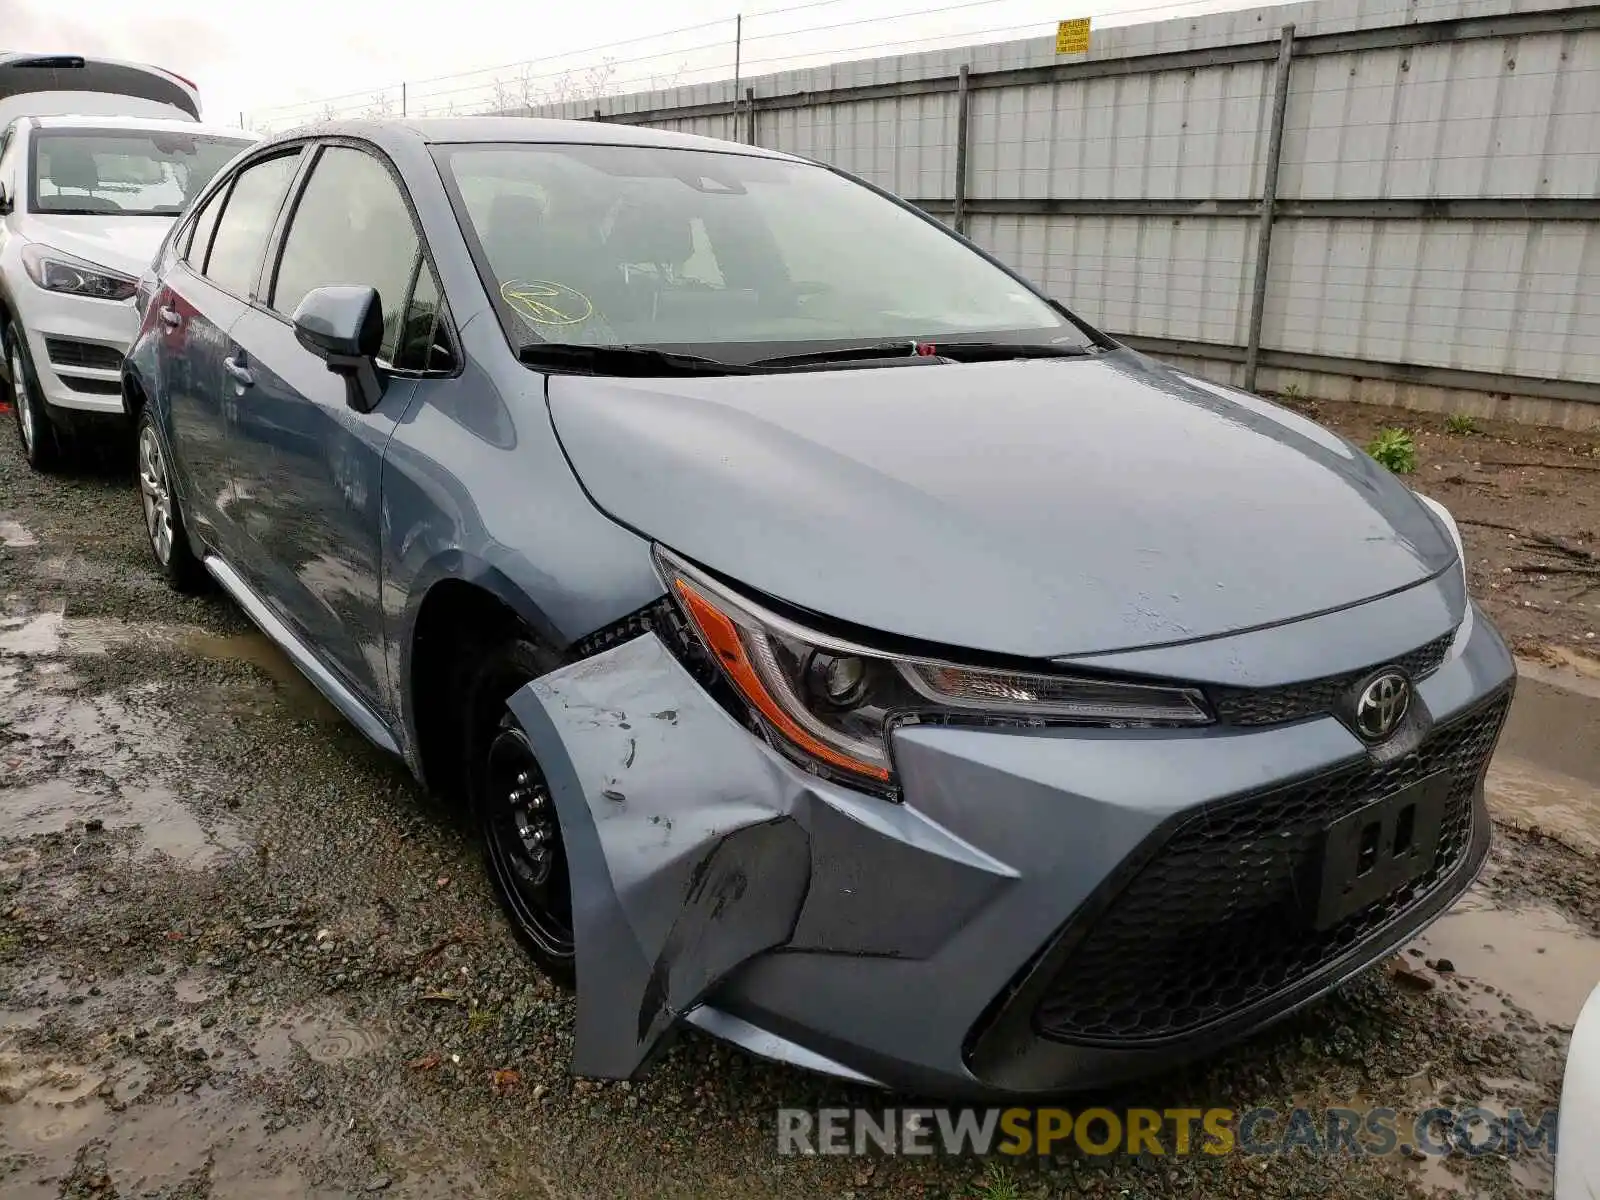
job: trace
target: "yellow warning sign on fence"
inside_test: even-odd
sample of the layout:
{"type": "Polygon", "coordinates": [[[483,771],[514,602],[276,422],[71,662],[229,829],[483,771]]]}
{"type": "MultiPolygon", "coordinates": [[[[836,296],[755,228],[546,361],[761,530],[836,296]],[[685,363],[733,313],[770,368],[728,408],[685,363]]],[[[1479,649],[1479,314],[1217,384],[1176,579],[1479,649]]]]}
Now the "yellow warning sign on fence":
{"type": "Polygon", "coordinates": [[[1061,20],[1056,31],[1056,54],[1075,54],[1088,52],[1090,45],[1090,18],[1061,20]]]}

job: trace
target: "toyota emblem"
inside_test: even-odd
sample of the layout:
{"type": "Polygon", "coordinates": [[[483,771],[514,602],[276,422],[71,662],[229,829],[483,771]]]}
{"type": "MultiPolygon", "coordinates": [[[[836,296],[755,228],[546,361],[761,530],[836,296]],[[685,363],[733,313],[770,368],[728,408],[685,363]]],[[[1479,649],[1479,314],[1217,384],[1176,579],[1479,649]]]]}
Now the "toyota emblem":
{"type": "Polygon", "coordinates": [[[1360,693],[1355,706],[1355,724],[1358,732],[1369,741],[1377,742],[1389,737],[1397,728],[1407,711],[1411,695],[1411,688],[1406,676],[1394,671],[1387,671],[1371,679],[1360,693]]]}

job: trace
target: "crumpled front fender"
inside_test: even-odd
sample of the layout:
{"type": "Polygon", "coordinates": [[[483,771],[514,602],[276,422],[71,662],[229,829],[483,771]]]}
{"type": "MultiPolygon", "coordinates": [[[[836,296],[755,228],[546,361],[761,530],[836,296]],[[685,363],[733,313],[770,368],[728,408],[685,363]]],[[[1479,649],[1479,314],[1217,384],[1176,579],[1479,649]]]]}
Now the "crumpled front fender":
{"type": "Polygon", "coordinates": [[[916,957],[929,952],[965,922],[1014,873],[909,808],[837,787],[801,771],[739,724],[705,692],[652,633],[528,683],[508,702],[543,767],[559,819],[570,869],[579,992],[572,1070],[581,1075],[628,1078],[643,1066],[669,1031],[727,975],[752,957],[781,945],[846,953],[916,957]],[[888,900],[921,893],[938,902],[890,905],[888,900]]]}
{"type": "Polygon", "coordinates": [[[789,940],[809,880],[809,837],[790,817],[799,796],[756,741],[704,694],[653,634],[542,678],[521,689],[509,702],[545,771],[562,830],[573,886],[573,913],[580,991],[572,1070],[583,1075],[626,1077],[635,1072],[680,1015],[723,975],[751,955],[789,940]]]}

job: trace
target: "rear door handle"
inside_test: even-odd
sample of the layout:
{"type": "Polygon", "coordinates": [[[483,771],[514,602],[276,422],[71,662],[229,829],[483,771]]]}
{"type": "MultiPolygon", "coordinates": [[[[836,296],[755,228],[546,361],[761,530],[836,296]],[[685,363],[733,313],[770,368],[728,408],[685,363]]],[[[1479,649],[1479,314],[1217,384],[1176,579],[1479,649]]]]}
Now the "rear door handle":
{"type": "Polygon", "coordinates": [[[254,384],[252,372],[231,357],[223,359],[223,366],[225,370],[235,381],[240,387],[247,387],[254,384]]]}
{"type": "Polygon", "coordinates": [[[181,324],[182,318],[180,313],[175,309],[171,307],[162,307],[159,311],[160,318],[167,326],[175,328],[181,324]]]}

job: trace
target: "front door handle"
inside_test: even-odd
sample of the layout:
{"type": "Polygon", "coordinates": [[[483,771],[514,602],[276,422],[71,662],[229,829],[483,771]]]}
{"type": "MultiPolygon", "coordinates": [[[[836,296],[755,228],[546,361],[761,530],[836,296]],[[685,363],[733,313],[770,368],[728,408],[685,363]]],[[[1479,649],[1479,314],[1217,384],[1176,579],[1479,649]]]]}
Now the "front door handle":
{"type": "Polygon", "coordinates": [[[175,328],[181,324],[182,318],[180,313],[175,309],[171,307],[162,307],[159,311],[160,318],[167,326],[175,328]]]}
{"type": "Polygon", "coordinates": [[[251,371],[231,357],[223,359],[223,367],[239,386],[246,387],[253,385],[254,380],[251,371]]]}

